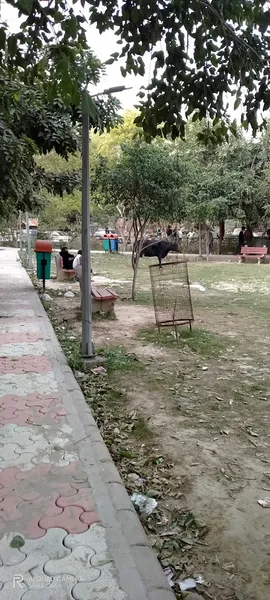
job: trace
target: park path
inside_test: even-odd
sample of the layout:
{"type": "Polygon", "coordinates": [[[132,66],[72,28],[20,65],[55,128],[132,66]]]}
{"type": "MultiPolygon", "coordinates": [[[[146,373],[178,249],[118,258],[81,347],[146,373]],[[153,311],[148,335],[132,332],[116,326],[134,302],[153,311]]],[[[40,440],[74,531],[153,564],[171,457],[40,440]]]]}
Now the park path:
{"type": "Polygon", "coordinates": [[[1,248],[0,255],[0,600],[117,600],[173,600],[174,596],[170,590],[126,493],[125,489],[72,373],[67,364],[46,314],[27,274],[20,264],[16,250],[1,248]]]}

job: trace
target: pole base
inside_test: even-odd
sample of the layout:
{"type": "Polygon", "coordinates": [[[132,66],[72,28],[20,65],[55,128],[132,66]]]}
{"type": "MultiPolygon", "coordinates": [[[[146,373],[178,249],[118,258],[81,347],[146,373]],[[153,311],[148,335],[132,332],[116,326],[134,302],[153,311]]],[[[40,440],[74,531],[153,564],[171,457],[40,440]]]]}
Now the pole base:
{"type": "Polygon", "coordinates": [[[84,370],[87,372],[89,372],[94,368],[101,366],[105,366],[107,361],[106,357],[98,355],[93,356],[95,357],[89,357],[83,356],[84,370]]]}

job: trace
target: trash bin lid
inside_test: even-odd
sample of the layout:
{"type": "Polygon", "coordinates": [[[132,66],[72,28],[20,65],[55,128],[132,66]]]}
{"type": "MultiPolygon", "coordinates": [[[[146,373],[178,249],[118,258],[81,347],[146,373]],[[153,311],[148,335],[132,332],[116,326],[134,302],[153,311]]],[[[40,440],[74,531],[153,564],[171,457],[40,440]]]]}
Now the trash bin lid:
{"type": "Polygon", "coordinates": [[[36,252],[43,252],[52,253],[52,241],[48,240],[36,240],[35,249],[36,252]]]}

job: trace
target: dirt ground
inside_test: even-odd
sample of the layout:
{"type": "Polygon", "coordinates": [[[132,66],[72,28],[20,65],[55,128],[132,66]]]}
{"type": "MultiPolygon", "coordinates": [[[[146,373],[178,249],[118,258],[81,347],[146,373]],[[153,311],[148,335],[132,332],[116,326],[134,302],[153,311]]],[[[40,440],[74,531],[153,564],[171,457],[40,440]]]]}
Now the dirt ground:
{"type": "MultiPolygon", "coordinates": [[[[151,328],[154,324],[154,312],[150,305],[136,305],[119,300],[116,306],[116,320],[94,320],[94,337],[96,345],[102,347],[121,346],[138,357],[144,368],[132,373],[119,372],[118,383],[128,396],[130,407],[140,411],[154,436],[156,449],[172,461],[171,477],[178,481],[183,496],[179,502],[184,502],[195,515],[206,523],[209,531],[201,546],[194,548],[194,569],[204,577],[206,584],[201,591],[204,598],[220,600],[265,600],[270,598],[270,510],[259,505],[258,500],[270,496],[270,454],[269,407],[270,403],[269,358],[270,345],[268,307],[269,276],[267,270],[262,278],[264,305],[253,280],[251,294],[235,298],[228,290],[233,279],[228,277],[226,295],[226,283],[215,280],[211,287],[204,279],[203,284],[207,286],[206,293],[194,290],[193,299],[195,318],[194,340],[184,337],[177,341],[170,332],[159,337],[151,328]],[[196,347],[197,332],[211,334],[209,345],[196,347]]],[[[70,331],[80,336],[79,297],[67,298],[55,296],[53,300],[54,315],[58,322],[67,324],[70,331]]]]}

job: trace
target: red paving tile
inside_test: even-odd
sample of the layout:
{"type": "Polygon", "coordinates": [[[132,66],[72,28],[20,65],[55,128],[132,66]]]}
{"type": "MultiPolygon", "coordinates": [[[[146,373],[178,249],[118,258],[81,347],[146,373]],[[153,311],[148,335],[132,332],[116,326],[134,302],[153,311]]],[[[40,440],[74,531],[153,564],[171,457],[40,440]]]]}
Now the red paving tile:
{"type": "MultiPolygon", "coordinates": [[[[94,511],[94,504],[93,502],[90,488],[83,488],[78,490],[78,491],[75,495],[67,497],[62,496],[62,495],[58,498],[57,503],[58,506],[64,508],[71,505],[79,507],[86,511],[94,511]]],[[[1,496],[1,490],[0,493],[1,496]]]]}
{"type": "Polygon", "coordinates": [[[93,511],[89,512],[85,512],[80,516],[80,520],[84,523],[88,525],[90,527],[92,524],[100,522],[100,519],[98,514],[96,511],[93,511]]]}
{"type": "Polygon", "coordinates": [[[26,355],[16,358],[10,357],[0,358],[0,374],[11,373],[41,373],[46,373],[52,370],[52,366],[50,361],[45,355],[31,356],[26,355]]]}
{"type": "Polygon", "coordinates": [[[82,533],[88,529],[88,524],[84,523],[80,519],[81,515],[84,514],[82,509],[76,506],[69,506],[64,508],[62,513],[60,515],[42,518],[39,523],[40,527],[46,530],[50,528],[56,527],[65,529],[69,533],[82,533]]]}
{"type": "Polygon", "coordinates": [[[20,332],[16,333],[12,332],[13,333],[0,333],[0,345],[24,343],[33,343],[42,340],[42,334],[37,332],[36,333],[26,332],[20,332]]]}

